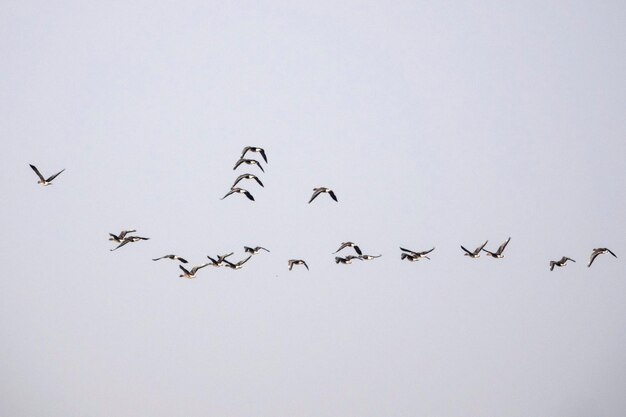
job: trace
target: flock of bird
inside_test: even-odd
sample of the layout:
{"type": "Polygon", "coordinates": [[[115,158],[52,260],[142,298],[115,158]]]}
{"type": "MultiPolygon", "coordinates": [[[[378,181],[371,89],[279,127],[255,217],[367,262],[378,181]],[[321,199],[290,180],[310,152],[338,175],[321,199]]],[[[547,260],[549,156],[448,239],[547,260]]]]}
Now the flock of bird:
{"type": "MultiPolygon", "coordinates": [[[[187,260],[180,256],[172,254],[164,255],[153,260],[169,259],[179,262],[179,267],[182,273],[179,277],[191,279],[196,277],[199,270],[207,266],[224,267],[236,270],[241,269],[254,255],[258,255],[261,251],[270,252],[267,248],[259,246],[252,247],[244,246],[244,251],[249,256],[236,262],[232,262],[226,259],[235,254],[232,252],[214,257],[207,256],[209,262],[198,265],[188,269],[182,264],[188,264],[187,260]]],[[[369,261],[380,257],[383,255],[365,255],[357,244],[349,242],[342,242],[340,247],[332,254],[336,254],[346,248],[352,248],[355,253],[344,256],[335,256],[335,264],[351,264],[353,260],[369,261]]],[[[510,241],[510,237],[494,251],[486,250],[487,241],[472,251],[461,245],[464,255],[474,259],[479,258],[482,252],[491,257],[497,259],[505,258],[503,253],[510,241]]],[[[119,234],[109,233],[109,240],[117,244],[111,251],[114,251],[129,244],[150,239],[146,237],[131,235],[137,231],[133,230],[122,230],[119,234]]],[[[266,164],[268,160],[264,149],[259,147],[246,146],[234,166],[233,171],[243,164],[250,165],[256,165],[263,173],[265,171],[259,160],[246,158],[248,152],[259,153],[266,164]]],[[[247,190],[236,186],[243,180],[254,180],[259,186],[264,187],[263,183],[255,174],[245,173],[236,178],[229,191],[221,198],[222,200],[233,194],[244,194],[249,200],[254,201],[253,195],[247,190]]],[[[433,252],[435,248],[423,251],[414,251],[400,247],[400,259],[415,262],[421,259],[431,259],[428,255],[433,252]]],[[[40,179],[36,183],[46,186],[52,185],[52,181],[65,171],[64,169],[46,179],[35,166],[30,164],[31,168],[40,179]]],[[[334,201],[338,202],[337,196],[332,189],[325,187],[315,187],[313,191],[309,204],[321,194],[328,194],[334,201]]],[[[598,256],[608,253],[617,258],[616,254],[608,248],[593,248],[587,267],[590,267],[598,256]]],[[[551,272],[556,267],[564,267],[568,261],[577,262],[571,258],[564,255],[559,261],[549,261],[549,268],[551,272]]],[[[309,265],[302,259],[290,259],[287,261],[289,272],[295,266],[302,265],[309,271],[309,265]]]]}

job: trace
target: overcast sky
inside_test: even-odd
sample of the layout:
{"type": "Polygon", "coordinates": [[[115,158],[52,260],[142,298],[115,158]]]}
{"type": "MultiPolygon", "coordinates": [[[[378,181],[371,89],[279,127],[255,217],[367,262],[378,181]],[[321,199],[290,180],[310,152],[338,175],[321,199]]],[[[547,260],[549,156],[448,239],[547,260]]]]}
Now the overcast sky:
{"type": "Polygon", "coordinates": [[[4,1],[0,3],[0,165],[1,176],[0,415],[13,416],[502,416],[622,416],[626,414],[626,179],[626,24],[626,6],[621,1],[581,2],[510,1],[282,2],[166,2],[4,1]],[[150,259],[175,252],[197,266],[209,255],[234,251],[233,260],[243,259],[243,245],[268,247],[238,271],[206,267],[195,280],[181,279],[176,261],[150,259]],[[332,254],[345,239],[357,242],[365,252],[383,258],[351,265],[335,265],[332,254]],[[487,239],[492,250],[511,235],[504,260],[464,258],[459,245],[475,247],[487,239]],[[255,167],[232,168],[245,145],[264,146],[269,159],[263,174],[255,167]],[[256,198],[255,203],[238,194],[220,201],[238,174],[257,173],[266,186],[242,183],[256,198]],[[150,240],[127,245],[114,253],[106,234],[131,227],[150,240]],[[435,246],[430,261],[400,262],[399,246],[422,250],[435,246]],[[51,187],[40,187],[28,164],[33,163],[47,176],[66,168],[51,187]],[[585,267],[593,247],[610,247],[619,258],[603,255],[589,268],[585,267]],[[308,205],[312,188],[332,186],[340,202],[323,195],[308,205]],[[548,263],[565,255],[578,261],[550,273],[548,263]],[[289,258],[305,258],[311,269],[286,270],[289,258]]]}

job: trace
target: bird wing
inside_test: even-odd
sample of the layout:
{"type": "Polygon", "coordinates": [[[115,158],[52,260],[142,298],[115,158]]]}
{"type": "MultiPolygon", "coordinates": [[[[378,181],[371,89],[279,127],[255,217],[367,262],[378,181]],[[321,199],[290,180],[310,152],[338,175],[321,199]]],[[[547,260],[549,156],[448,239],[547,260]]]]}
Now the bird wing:
{"type": "Polygon", "coordinates": [[[551,261],[550,262],[550,271],[553,271],[554,267],[556,263],[557,262],[551,261]]]}
{"type": "Polygon", "coordinates": [[[264,187],[264,185],[258,177],[253,175],[252,178],[262,187],[264,187]]]}
{"type": "Polygon", "coordinates": [[[29,164],[32,169],[37,175],[39,177],[41,181],[45,181],[44,177],[42,175],[39,171],[34,165],[30,164],[29,164]]]}
{"type": "Polygon", "coordinates": [[[250,146],[247,146],[243,148],[241,156],[241,158],[242,160],[245,155],[251,148],[250,146]]]}
{"type": "Polygon", "coordinates": [[[51,176],[45,181],[50,182],[53,180],[59,175],[66,170],[64,169],[62,169],[62,170],[51,176]]]}
{"type": "Polygon", "coordinates": [[[193,267],[191,271],[192,274],[195,274],[198,270],[203,268],[210,264],[208,263],[206,263],[201,265],[193,267]]]}
{"type": "Polygon", "coordinates": [[[238,167],[243,163],[244,163],[245,160],[242,158],[240,158],[236,163],[233,169],[234,170],[238,169],[236,168],[238,167]]]}
{"type": "Polygon", "coordinates": [[[293,267],[293,261],[289,260],[288,262],[289,270],[291,271],[293,267]]]}
{"type": "Polygon", "coordinates": [[[509,237],[498,249],[497,253],[500,254],[502,253],[510,241],[512,239],[509,237]]]}
{"type": "Polygon", "coordinates": [[[154,261],[157,261],[166,257],[167,256],[163,256],[161,257],[151,259],[154,261]]]}
{"type": "Polygon", "coordinates": [[[588,264],[588,267],[590,267],[596,258],[600,253],[599,251],[594,250],[591,255],[590,260],[588,264]]]}
{"type": "Polygon", "coordinates": [[[419,255],[418,254],[418,253],[411,250],[410,250],[400,247],[401,250],[405,252],[407,252],[415,256],[419,255]]]}
{"type": "MultiPolygon", "coordinates": [[[[468,254],[470,255],[474,255],[474,253],[469,251],[468,249],[464,248],[465,247],[461,245],[462,250],[468,254]]],[[[478,253],[480,250],[479,248],[478,253]]]]}
{"type": "Polygon", "coordinates": [[[193,274],[186,269],[186,268],[181,265],[179,265],[179,267],[185,274],[189,275],[193,274]]]}
{"type": "Polygon", "coordinates": [[[617,258],[616,254],[609,249],[607,248],[606,250],[612,255],[616,258],[617,258]]]}
{"type": "Polygon", "coordinates": [[[221,200],[225,199],[227,197],[232,194],[236,192],[235,189],[231,189],[228,193],[221,198],[221,200]]]}
{"type": "Polygon", "coordinates": [[[488,242],[488,240],[487,240],[478,248],[477,248],[474,254],[476,255],[476,254],[480,253],[481,250],[485,247],[488,242]]]}
{"type": "Polygon", "coordinates": [[[329,194],[334,201],[338,202],[338,200],[334,192],[334,191],[331,190],[327,192],[329,193],[329,194]]]}
{"type": "Polygon", "coordinates": [[[350,245],[348,244],[350,243],[342,243],[341,246],[333,253],[336,253],[340,251],[350,245]]]}
{"type": "Polygon", "coordinates": [[[422,254],[422,256],[432,252],[435,248],[435,247],[431,248],[430,250],[426,251],[420,253],[421,256],[422,254]]]}
{"type": "Polygon", "coordinates": [[[264,250],[269,253],[270,251],[267,249],[263,247],[257,246],[256,249],[259,250],[264,250]]]}
{"type": "Polygon", "coordinates": [[[353,247],[355,250],[357,254],[362,255],[362,252],[360,248],[356,245],[353,246],[353,247]]]}
{"type": "Polygon", "coordinates": [[[180,262],[185,264],[189,262],[185,259],[179,256],[175,256],[175,260],[176,259],[180,262]]]}
{"type": "Polygon", "coordinates": [[[264,171],[264,169],[260,163],[261,162],[259,162],[255,160],[254,161],[259,168],[260,168],[263,173],[264,171]]]}
{"type": "Polygon", "coordinates": [[[309,269],[309,268],[306,262],[304,261],[302,261],[302,263],[307,269],[308,271],[309,269]]]}
{"type": "Polygon", "coordinates": [[[268,162],[264,149],[260,148],[259,147],[259,152],[266,163],[268,162]]]}
{"type": "Polygon", "coordinates": [[[112,251],[116,250],[130,242],[130,240],[125,240],[127,239],[123,240],[122,241],[116,248],[112,249],[109,250],[112,251]]]}
{"type": "Polygon", "coordinates": [[[133,233],[137,231],[133,229],[134,230],[124,230],[120,232],[119,238],[122,239],[129,233],[133,233]]]}
{"type": "Polygon", "coordinates": [[[245,174],[238,176],[231,187],[231,189],[235,187],[242,179],[246,178],[246,174],[245,174]]]}
{"type": "Polygon", "coordinates": [[[315,189],[308,203],[310,204],[321,192],[321,190],[317,189],[315,189]]]}
{"type": "Polygon", "coordinates": [[[252,201],[255,201],[254,197],[252,195],[249,191],[245,190],[243,190],[244,196],[245,194],[247,198],[252,201]]]}
{"type": "Polygon", "coordinates": [[[251,257],[252,256],[248,256],[247,258],[243,260],[238,262],[237,265],[241,266],[242,265],[246,263],[251,257]]]}

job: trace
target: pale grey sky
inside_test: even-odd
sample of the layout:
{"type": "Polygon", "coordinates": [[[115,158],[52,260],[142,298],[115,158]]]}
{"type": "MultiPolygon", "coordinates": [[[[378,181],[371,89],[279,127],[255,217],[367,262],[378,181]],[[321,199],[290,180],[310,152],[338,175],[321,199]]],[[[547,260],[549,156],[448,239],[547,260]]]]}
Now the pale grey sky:
{"type": "Polygon", "coordinates": [[[456,1],[428,2],[165,2],[3,1],[0,7],[0,121],[2,189],[0,311],[0,414],[10,416],[469,416],[623,416],[626,412],[626,246],[625,199],[626,125],[626,7],[623,2],[456,1]],[[153,257],[176,252],[197,265],[213,254],[259,244],[271,249],[238,271],[204,268],[195,280],[183,280],[173,261],[151,262],[153,257]],[[263,189],[247,183],[255,202],[238,195],[219,201],[240,172],[231,169],[244,145],[264,146],[268,155],[263,189]],[[367,264],[334,265],[332,253],[344,239],[358,242],[365,252],[384,256],[367,264]],[[488,238],[493,248],[512,236],[505,260],[463,258],[459,244],[474,247],[488,238]],[[110,253],[107,233],[131,227],[150,239],[110,253]],[[398,245],[419,249],[437,246],[430,262],[400,262],[398,245]],[[48,175],[66,167],[52,187],[38,187],[29,162],[48,175]],[[334,187],[340,203],[324,198],[307,205],[313,186],[334,187]],[[592,247],[608,246],[621,258],[601,257],[592,268],[585,267],[592,247]],[[549,273],[548,262],[567,254],[578,262],[549,273]],[[306,259],[312,270],[287,271],[286,261],[294,256],[306,259]]]}

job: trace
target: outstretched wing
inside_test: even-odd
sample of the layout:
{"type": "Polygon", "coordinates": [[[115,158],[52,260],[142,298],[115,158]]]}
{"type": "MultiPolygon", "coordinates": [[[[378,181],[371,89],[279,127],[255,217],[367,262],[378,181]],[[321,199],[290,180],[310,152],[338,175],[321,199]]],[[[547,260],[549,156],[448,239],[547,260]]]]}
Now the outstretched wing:
{"type": "Polygon", "coordinates": [[[410,250],[400,247],[400,248],[402,251],[407,252],[413,255],[413,256],[417,256],[418,254],[418,253],[411,250],[410,250]]]}
{"type": "Polygon", "coordinates": [[[238,262],[237,265],[241,266],[242,265],[246,263],[251,257],[252,256],[248,256],[247,258],[243,260],[238,262]]]}
{"type": "MultiPolygon", "coordinates": [[[[468,254],[471,255],[475,255],[473,254],[475,253],[471,252],[463,246],[461,245],[462,250],[468,254]]],[[[478,253],[480,250],[479,248],[478,253]]]]}
{"type": "Polygon", "coordinates": [[[221,198],[221,200],[222,200],[234,193],[235,193],[234,189],[231,189],[228,193],[221,198]]]}
{"type": "Polygon", "coordinates": [[[336,253],[340,251],[346,247],[349,246],[347,243],[342,243],[341,246],[333,253],[336,253]]]}
{"type": "Polygon", "coordinates": [[[331,190],[328,192],[332,199],[336,202],[338,202],[338,200],[334,192],[334,191],[331,190]]]}
{"type": "Polygon", "coordinates": [[[588,264],[588,267],[590,267],[594,261],[600,253],[601,252],[595,251],[593,251],[591,255],[590,260],[588,264]]]}
{"type": "Polygon", "coordinates": [[[263,247],[257,246],[256,249],[259,250],[264,250],[269,253],[270,251],[267,249],[263,247]]]}
{"type": "Polygon", "coordinates": [[[488,240],[487,240],[478,248],[477,248],[474,254],[477,254],[481,252],[479,251],[482,251],[488,242],[488,240]]]}
{"type": "Polygon", "coordinates": [[[249,200],[254,201],[255,201],[254,198],[250,192],[246,190],[243,190],[244,194],[249,200]]]}
{"type": "Polygon", "coordinates": [[[64,172],[65,169],[62,169],[62,170],[53,175],[46,180],[47,182],[51,182],[53,180],[59,175],[63,172],[64,172]]]}
{"type": "Polygon", "coordinates": [[[45,181],[44,177],[42,175],[39,171],[34,165],[30,164],[29,164],[32,169],[40,179],[41,181],[45,181]]]}
{"type": "Polygon", "coordinates": [[[319,189],[316,189],[313,193],[308,203],[310,204],[321,192],[319,189]]]}
{"type": "Polygon", "coordinates": [[[500,254],[502,253],[510,241],[512,239],[509,237],[498,249],[497,253],[500,254]]]}
{"type": "Polygon", "coordinates": [[[253,175],[252,178],[252,179],[256,180],[257,183],[262,187],[264,187],[264,185],[258,177],[253,175]]]}
{"type": "Polygon", "coordinates": [[[304,261],[302,261],[302,264],[307,268],[305,269],[309,270],[309,268],[306,262],[304,261]]]}
{"type": "Polygon", "coordinates": [[[263,150],[265,149],[259,148],[259,152],[266,163],[268,162],[265,151],[263,150]]]}
{"type": "Polygon", "coordinates": [[[179,265],[179,267],[186,275],[190,275],[193,274],[189,272],[186,268],[181,265],[179,265]]]}
{"type": "Polygon", "coordinates": [[[616,254],[609,249],[607,248],[606,250],[612,255],[616,258],[617,258],[616,254]]]}
{"type": "Polygon", "coordinates": [[[357,254],[362,255],[362,252],[360,248],[356,245],[353,246],[353,247],[355,250],[357,254]]]}
{"type": "Polygon", "coordinates": [[[247,146],[243,148],[242,153],[240,158],[241,158],[242,160],[245,155],[251,148],[250,146],[247,146]]]}
{"type": "Polygon", "coordinates": [[[240,158],[236,163],[233,169],[234,170],[235,170],[243,163],[244,163],[245,160],[242,158],[240,158]]]}
{"type": "Polygon", "coordinates": [[[131,241],[129,240],[123,240],[116,248],[112,249],[110,249],[110,251],[114,251],[125,245],[131,241]]]}
{"type": "Polygon", "coordinates": [[[434,247],[430,249],[431,250],[421,252],[421,255],[425,255],[430,253],[436,248],[434,247]]]}

